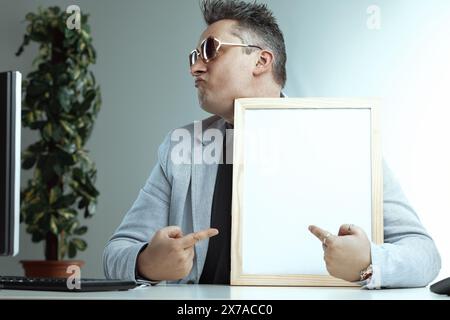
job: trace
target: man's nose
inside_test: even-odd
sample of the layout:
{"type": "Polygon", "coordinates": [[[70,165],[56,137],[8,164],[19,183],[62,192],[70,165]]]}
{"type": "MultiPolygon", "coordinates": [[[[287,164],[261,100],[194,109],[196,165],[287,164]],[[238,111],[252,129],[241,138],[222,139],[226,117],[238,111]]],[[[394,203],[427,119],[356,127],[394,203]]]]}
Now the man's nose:
{"type": "Polygon", "coordinates": [[[198,58],[196,62],[190,67],[190,71],[192,76],[196,76],[206,72],[206,65],[201,58],[198,58]]]}

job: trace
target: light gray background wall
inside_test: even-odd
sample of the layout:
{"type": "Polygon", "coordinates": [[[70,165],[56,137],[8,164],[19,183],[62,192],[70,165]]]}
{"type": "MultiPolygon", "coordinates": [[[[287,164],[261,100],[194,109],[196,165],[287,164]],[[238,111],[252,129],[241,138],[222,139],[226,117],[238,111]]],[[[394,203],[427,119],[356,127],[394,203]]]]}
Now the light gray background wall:
{"type": "MultiPolygon", "coordinates": [[[[22,22],[27,12],[36,11],[38,6],[57,5],[64,9],[71,4],[78,4],[82,11],[90,14],[90,23],[98,60],[97,64],[92,68],[101,87],[103,100],[101,111],[91,138],[87,145],[92,158],[96,163],[98,171],[97,185],[101,193],[96,216],[86,221],[89,230],[85,238],[88,243],[88,249],[76,257],[87,261],[82,276],[95,277],[102,276],[101,255],[104,245],[134,200],[140,188],[148,176],[156,160],[156,150],[165,135],[170,129],[207,116],[197,105],[196,91],[189,73],[187,54],[195,45],[203,25],[198,7],[193,1],[52,1],[18,1],[0,0],[0,70],[20,70],[24,76],[32,69],[31,63],[37,52],[36,44],[26,48],[24,55],[17,58],[14,54],[21,42],[26,24],[22,22]]],[[[43,245],[31,243],[30,237],[22,227],[20,253],[16,258],[0,258],[0,274],[22,274],[18,261],[24,259],[43,259],[43,245]]],[[[28,146],[34,137],[28,132],[24,132],[22,146],[28,146]]],[[[29,175],[23,171],[23,183],[29,175]]]]}
{"type": "MultiPolygon", "coordinates": [[[[376,1],[360,0],[266,0],[267,5],[272,8],[285,35],[288,53],[288,81],[285,91],[289,96],[377,96],[383,98],[382,130],[384,155],[396,173],[412,203],[436,241],[444,258],[442,275],[449,274],[450,255],[447,251],[450,202],[450,153],[447,146],[450,132],[446,123],[450,117],[447,93],[450,86],[450,47],[447,33],[450,27],[450,3],[446,0],[380,0],[376,1]],[[374,31],[367,28],[367,7],[374,4],[381,8],[381,29],[374,31]]],[[[187,66],[187,54],[195,45],[204,27],[196,0],[68,1],[16,1],[0,0],[0,70],[19,70],[25,75],[32,69],[31,62],[36,53],[36,46],[30,46],[20,58],[13,56],[21,41],[25,26],[24,16],[39,6],[78,4],[82,11],[89,14],[98,61],[93,70],[102,89],[103,103],[92,137],[87,146],[98,169],[98,187],[101,193],[97,215],[86,222],[90,229],[86,237],[89,245],[88,250],[77,257],[88,262],[82,273],[88,277],[102,277],[101,254],[105,243],[135,199],[155,162],[157,147],[169,129],[209,116],[197,106],[196,92],[187,66]]],[[[22,228],[20,255],[13,258],[0,258],[0,274],[21,274],[19,259],[42,259],[44,247],[32,243],[22,228]]],[[[33,134],[25,132],[21,143],[26,146],[33,141],[33,134]]],[[[30,175],[24,172],[22,182],[30,175]]]]}

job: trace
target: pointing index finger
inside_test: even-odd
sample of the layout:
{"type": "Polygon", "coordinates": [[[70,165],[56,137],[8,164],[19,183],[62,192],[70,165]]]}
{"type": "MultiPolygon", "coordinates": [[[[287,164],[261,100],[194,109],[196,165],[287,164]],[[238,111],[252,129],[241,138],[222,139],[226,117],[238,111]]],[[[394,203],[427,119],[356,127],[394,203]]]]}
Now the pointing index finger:
{"type": "Polygon", "coordinates": [[[323,243],[325,238],[329,238],[332,234],[331,233],[320,228],[316,226],[312,225],[307,228],[310,230],[311,234],[312,233],[323,243]]]}
{"type": "Polygon", "coordinates": [[[191,233],[179,239],[180,242],[183,248],[186,249],[193,246],[194,245],[199,241],[212,237],[218,234],[218,230],[214,228],[210,228],[208,229],[207,229],[196,232],[191,233]]]}

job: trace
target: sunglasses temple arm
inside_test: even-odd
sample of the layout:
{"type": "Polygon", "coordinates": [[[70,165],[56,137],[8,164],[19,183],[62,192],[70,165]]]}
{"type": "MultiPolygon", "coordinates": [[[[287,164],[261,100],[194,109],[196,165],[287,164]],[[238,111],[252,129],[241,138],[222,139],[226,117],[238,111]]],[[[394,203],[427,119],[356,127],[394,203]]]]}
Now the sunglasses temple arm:
{"type": "Polygon", "coordinates": [[[252,45],[243,44],[237,43],[232,43],[220,42],[220,46],[222,45],[233,46],[248,47],[252,47],[252,45]]]}
{"type": "Polygon", "coordinates": [[[220,42],[220,44],[218,48],[220,48],[221,45],[233,46],[246,47],[257,48],[262,50],[262,48],[258,46],[254,45],[243,44],[235,43],[230,43],[220,42]]]}

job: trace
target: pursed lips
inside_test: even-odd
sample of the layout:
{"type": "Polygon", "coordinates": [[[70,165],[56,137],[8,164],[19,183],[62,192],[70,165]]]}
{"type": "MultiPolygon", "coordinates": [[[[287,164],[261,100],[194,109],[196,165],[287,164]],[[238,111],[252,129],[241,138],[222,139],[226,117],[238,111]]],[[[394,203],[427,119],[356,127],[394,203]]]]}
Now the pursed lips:
{"type": "Polygon", "coordinates": [[[203,83],[204,81],[204,80],[200,78],[196,78],[195,81],[195,87],[198,88],[199,84],[203,83]]]}

